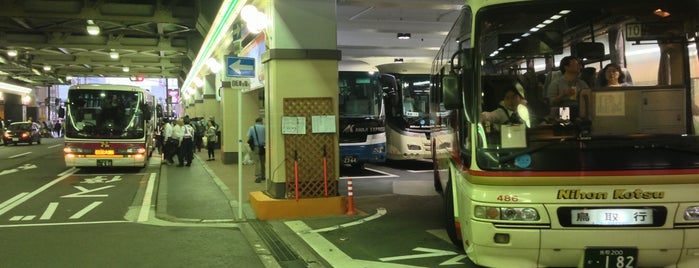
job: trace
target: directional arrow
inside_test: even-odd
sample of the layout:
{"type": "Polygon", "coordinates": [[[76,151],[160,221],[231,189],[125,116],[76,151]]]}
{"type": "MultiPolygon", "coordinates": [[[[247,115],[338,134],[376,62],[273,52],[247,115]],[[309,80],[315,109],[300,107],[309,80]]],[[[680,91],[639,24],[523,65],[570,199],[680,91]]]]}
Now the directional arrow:
{"type": "Polygon", "coordinates": [[[17,172],[21,170],[25,170],[37,168],[37,166],[32,164],[26,164],[16,168],[5,170],[4,170],[0,172],[0,176],[9,174],[17,172]]]}
{"type": "Polygon", "coordinates": [[[391,261],[411,259],[424,258],[444,256],[457,255],[457,253],[450,251],[448,251],[419,247],[412,249],[415,251],[425,252],[427,253],[409,255],[397,256],[392,257],[380,258],[379,260],[386,262],[387,261],[391,261]]]}
{"type": "Polygon", "coordinates": [[[254,66],[250,65],[243,65],[240,60],[238,60],[227,66],[237,74],[241,74],[241,71],[252,71],[254,70],[254,66]]]}
{"type": "Polygon", "coordinates": [[[80,192],[62,196],[62,198],[68,198],[87,197],[106,197],[109,195],[105,194],[100,194],[86,195],[84,194],[94,192],[110,188],[115,187],[114,185],[108,185],[110,186],[106,186],[93,189],[87,189],[83,187],[79,186],[73,186],[80,191],[80,192]]]}
{"type": "Polygon", "coordinates": [[[467,257],[467,256],[462,254],[454,257],[453,257],[448,260],[441,263],[440,262],[440,266],[451,265],[461,265],[465,264],[459,261],[467,257]]]}

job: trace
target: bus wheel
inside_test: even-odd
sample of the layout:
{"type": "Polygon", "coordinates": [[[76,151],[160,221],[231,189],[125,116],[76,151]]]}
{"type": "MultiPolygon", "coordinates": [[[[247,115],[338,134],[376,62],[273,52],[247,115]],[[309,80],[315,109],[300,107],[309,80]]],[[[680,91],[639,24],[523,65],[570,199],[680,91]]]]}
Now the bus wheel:
{"type": "Polygon", "coordinates": [[[452,243],[460,249],[463,249],[463,243],[457,234],[458,230],[456,228],[454,214],[453,198],[452,185],[452,181],[450,178],[447,183],[446,188],[443,193],[444,193],[445,208],[444,215],[445,224],[445,228],[450,239],[452,243]]]}

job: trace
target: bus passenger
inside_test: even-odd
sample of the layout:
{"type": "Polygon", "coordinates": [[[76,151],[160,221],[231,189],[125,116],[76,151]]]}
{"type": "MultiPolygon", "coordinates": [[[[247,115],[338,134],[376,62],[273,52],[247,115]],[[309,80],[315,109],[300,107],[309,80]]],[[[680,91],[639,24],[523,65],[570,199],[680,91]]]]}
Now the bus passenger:
{"type": "Polygon", "coordinates": [[[605,66],[602,70],[600,74],[599,81],[601,87],[614,87],[629,86],[625,79],[626,79],[625,75],[622,71],[621,67],[615,63],[610,63],[605,66]]]}
{"type": "Polygon", "coordinates": [[[559,66],[560,71],[563,75],[559,78],[551,82],[547,89],[547,95],[552,107],[568,106],[569,107],[577,107],[577,95],[580,90],[589,88],[589,86],[582,80],[577,77],[581,70],[581,66],[577,58],[572,56],[568,56],[561,59],[559,66]]]}

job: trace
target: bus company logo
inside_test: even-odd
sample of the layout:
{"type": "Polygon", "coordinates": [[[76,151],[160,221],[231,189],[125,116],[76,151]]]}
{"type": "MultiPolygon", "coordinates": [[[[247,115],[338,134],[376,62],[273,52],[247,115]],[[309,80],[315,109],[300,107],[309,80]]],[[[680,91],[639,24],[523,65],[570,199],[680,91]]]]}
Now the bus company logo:
{"type": "MultiPolygon", "coordinates": [[[[664,199],[664,191],[645,191],[641,189],[630,190],[624,189],[614,189],[611,194],[611,199],[619,199],[623,200],[634,199],[664,199]]],[[[611,193],[605,192],[585,192],[578,189],[558,189],[557,199],[571,199],[590,200],[609,199],[611,193]]]]}
{"type": "Polygon", "coordinates": [[[100,143],[100,147],[103,148],[108,148],[110,147],[110,143],[107,141],[103,141],[100,143]]]}
{"type": "Polygon", "coordinates": [[[365,133],[372,132],[374,133],[379,132],[383,132],[385,131],[385,127],[381,126],[377,127],[357,127],[353,124],[349,124],[341,131],[344,133],[365,133]]]}

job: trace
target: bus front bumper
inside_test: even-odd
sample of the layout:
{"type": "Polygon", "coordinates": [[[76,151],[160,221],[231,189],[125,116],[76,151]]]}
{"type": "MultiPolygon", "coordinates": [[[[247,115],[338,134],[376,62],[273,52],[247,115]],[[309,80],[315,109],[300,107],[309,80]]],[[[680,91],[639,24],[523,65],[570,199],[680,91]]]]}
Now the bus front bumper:
{"type": "Polygon", "coordinates": [[[92,155],[78,155],[66,154],[64,158],[65,158],[65,163],[67,167],[141,167],[145,166],[146,162],[146,158],[143,154],[123,155],[108,157],[104,157],[92,155]]]}
{"type": "Polygon", "coordinates": [[[595,228],[581,229],[564,229],[500,228],[488,222],[471,222],[471,229],[472,236],[466,251],[467,255],[477,264],[492,267],[582,267],[585,259],[586,248],[636,248],[638,251],[636,267],[699,267],[699,239],[688,239],[699,237],[699,228],[671,229],[649,229],[645,230],[633,229],[599,229],[595,228]],[[494,243],[496,234],[502,235],[507,234],[510,240],[506,243],[494,243]]]}

